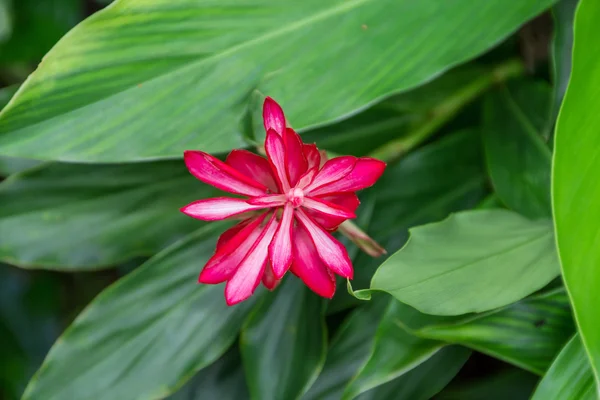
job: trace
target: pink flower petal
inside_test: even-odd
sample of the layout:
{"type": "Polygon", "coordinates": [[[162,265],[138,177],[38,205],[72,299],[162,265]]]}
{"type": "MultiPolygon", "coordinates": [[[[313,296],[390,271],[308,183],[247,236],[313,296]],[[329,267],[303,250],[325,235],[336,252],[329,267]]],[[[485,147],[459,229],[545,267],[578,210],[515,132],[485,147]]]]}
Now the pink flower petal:
{"type": "MultiPolygon", "coordinates": [[[[321,199],[337,205],[349,211],[355,212],[360,204],[358,197],[355,193],[340,193],[337,194],[320,197],[321,199]]],[[[306,210],[307,214],[319,225],[320,225],[325,229],[329,231],[336,229],[340,224],[347,220],[346,218],[342,218],[331,216],[312,210],[306,210]]]]}
{"type": "Polygon", "coordinates": [[[312,168],[315,167],[320,168],[321,158],[320,152],[315,144],[303,144],[303,150],[307,163],[308,168],[312,168]]]}
{"type": "Polygon", "coordinates": [[[318,173],[311,184],[304,189],[306,195],[310,194],[319,188],[341,179],[348,175],[353,170],[357,160],[357,158],[352,156],[344,156],[340,157],[337,157],[327,161],[318,173]]]}
{"type": "Polygon", "coordinates": [[[191,203],[180,209],[183,213],[194,218],[206,221],[212,221],[225,219],[249,211],[257,210],[266,207],[263,205],[249,205],[245,199],[223,197],[200,200],[191,203]]]}
{"type": "Polygon", "coordinates": [[[301,210],[297,209],[295,213],[297,219],[304,227],[311,238],[320,257],[327,267],[340,276],[352,279],[353,275],[353,268],[345,247],[330,234],[317,224],[301,210]]]}
{"type": "Polygon", "coordinates": [[[331,193],[348,192],[352,192],[366,188],[373,185],[378,180],[385,170],[386,164],[382,161],[371,158],[360,158],[351,172],[344,177],[336,181],[332,181],[329,183],[317,188],[313,181],[314,190],[311,190],[310,196],[321,195],[331,193]]]}
{"type": "Polygon", "coordinates": [[[265,141],[265,149],[270,163],[278,181],[279,186],[281,190],[280,192],[286,193],[290,190],[290,186],[286,170],[286,160],[284,143],[282,138],[272,129],[267,132],[267,135],[265,141]]]}
{"type": "Polygon", "coordinates": [[[245,226],[236,234],[220,247],[207,263],[200,274],[199,279],[199,283],[214,284],[223,282],[232,277],[238,266],[259,237],[262,231],[260,225],[267,215],[266,213],[261,216],[253,220],[245,226]]]}
{"type": "Polygon", "coordinates": [[[301,176],[296,185],[296,187],[301,188],[301,189],[307,186],[311,183],[318,172],[318,166],[314,166],[316,167],[312,167],[306,171],[307,172],[301,176]]]}
{"type": "Polygon", "coordinates": [[[287,198],[284,194],[273,194],[271,195],[265,195],[257,197],[253,197],[247,200],[248,203],[254,205],[260,205],[268,207],[274,207],[283,205],[286,202],[287,198]]]}
{"type": "Polygon", "coordinates": [[[272,173],[269,163],[265,158],[245,150],[234,150],[227,156],[226,163],[244,175],[252,178],[266,187],[273,192],[277,192],[278,189],[275,178],[272,173]]]}
{"type": "Polygon", "coordinates": [[[267,263],[262,279],[263,284],[268,290],[272,291],[277,287],[280,282],[280,280],[276,279],[270,261],[267,261],[267,263]]]}
{"type": "Polygon", "coordinates": [[[290,182],[290,186],[294,187],[302,175],[307,171],[308,167],[307,161],[304,155],[302,141],[299,135],[291,128],[287,128],[283,136],[285,149],[287,171],[290,182]]]}
{"type": "Polygon", "coordinates": [[[319,257],[314,245],[311,239],[305,229],[299,225],[294,232],[294,260],[290,270],[297,276],[312,290],[319,295],[328,298],[332,298],[335,292],[335,278],[319,257]]]}
{"type": "Polygon", "coordinates": [[[219,189],[233,193],[250,196],[257,196],[266,193],[267,187],[245,176],[232,167],[218,159],[206,153],[199,151],[184,151],[184,160],[190,173],[200,180],[219,189]]]}
{"type": "Polygon", "coordinates": [[[221,249],[231,240],[246,226],[254,220],[251,219],[246,219],[237,224],[231,228],[222,233],[218,239],[216,246],[216,253],[221,249]]]}
{"type": "Polygon", "coordinates": [[[353,211],[349,211],[338,205],[318,198],[313,198],[305,197],[302,206],[312,210],[315,210],[326,215],[345,219],[356,218],[356,216],[353,211]]]}
{"type": "Polygon", "coordinates": [[[239,265],[233,277],[227,282],[225,290],[225,296],[227,304],[231,306],[249,298],[253,293],[263,276],[268,255],[268,251],[269,245],[275,233],[277,226],[275,214],[273,214],[271,218],[263,230],[260,236],[253,246],[239,265]]]}
{"type": "Polygon", "coordinates": [[[292,260],[292,233],[294,208],[291,203],[287,203],[284,209],[279,226],[274,238],[269,247],[269,253],[274,275],[276,279],[281,279],[290,267],[292,260]]]}
{"type": "Polygon", "coordinates": [[[286,122],[283,110],[282,109],[279,104],[269,97],[266,97],[263,106],[263,120],[265,128],[267,132],[271,129],[280,135],[282,135],[284,131],[286,126],[286,122]]]}

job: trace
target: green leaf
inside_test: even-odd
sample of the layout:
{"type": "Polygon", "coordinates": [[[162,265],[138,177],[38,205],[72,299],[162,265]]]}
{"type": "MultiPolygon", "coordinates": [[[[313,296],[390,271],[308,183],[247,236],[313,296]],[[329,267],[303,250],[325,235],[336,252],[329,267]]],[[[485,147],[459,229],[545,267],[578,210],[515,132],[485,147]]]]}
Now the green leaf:
{"type": "Polygon", "coordinates": [[[222,286],[197,285],[196,281],[199,270],[213,253],[217,235],[224,225],[214,224],[203,229],[151,259],[139,268],[100,294],[74,322],[54,345],[40,369],[29,384],[22,399],[110,399],[159,398],[167,396],[192,377],[195,372],[217,360],[234,341],[253,302],[249,301],[234,307],[228,307],[224,299],[222,286]]]}
{"type": "Polygon", "coordinates": [[[596,56],[597,40],[600,33],[600,3],[593,0],[582,0],[576,13],[572,72],[570,81],[560,113],[556,131],[553,171],[553,203],[557,240],[564,281],[569,293],[582,341],[588,353],[598,384],[600,368],[600,320],[598,316],[598,293],[600,289],[600,248],[598,240],[600,233],[600,179],[600,134],[600,116],[596,111],[600,98],[596,89],[600,81],[600,58],[596,56]]]}
{"type": "Polygon", "coordinates": [[[66,35],[53,49],[0,116],[0,146],[3,155],[75,161],[119,161],[178,156],[186,149],[199,148],[208,152],[222,152],[240,145],[242,125],[250,95],[255,89],[272,96],[282,103],[294,128],[305,128],[338,120],[388,95],[418,86],[451,67],[473,58],[501,41],[525,22],[553,4],[554,0],[490,1],[474,10],[471,0],[447,2],[424,0],[417,5],[411,0],[387,0],[283,1],[275,4],[254,1],[216,3],[193,0],[120,0],[89,18],[66,35]]]}
{"type": "MultiPolygon", "coordinates": [[[[409,154],[396,163],[389,165],[379,182],[372,188],[361,193],[361,205],[358,211],[358,224],[380,243],[391,254],[399,249],[408,239],[408,228],[420,224],[427,223],[445,218],[451,212],[470,208],[476,205],[486,194],[480,133],[474,129],[454,133],[409,154]]],[[[355,288],[367,288],[375,270],[383,263],[384,258],[375,258],[358,251],[352,262],[356,266],[353,284],[355,288]]],[[[329,306],[328,311],[334,312],[358,302],[344,290],[338,290],[333,302],[329,306]]]]}
{"type": "Polygon", "coordinates": [[[575,335],[564,347],[540,383],[531,400],[597,400],[598,394],[592,370],[584,348],[578,335],[575,335]]]}
{"type": "Polygon", "coordinates": [[[357,397],[358,400],[429,400],[447,385],[456,375],[467,360],[471,353],[467,349],[456,346],[443,348],[429,359],[401,376],[383,385],[370,390],[357,397]]]}
{"type": "Polygon", "coordinates": [[[201,223],[180,213],[179,208],[196,199],[207,197],[216,193],[213,188],[197,181],[189,174],[181,161],[159,162],[117,165],[65,164],[50,164],[15,175],[0,184],[0,237],[0,260],[25,267],[68,270],[106,267],[136,256],[153,254],[199,227],[201,223]]]}
{"type": "Polygon", "coordinates": [[[408,324],[422,324],[429,320],[439,318],[422,314],[410,307],[396,301],[391,301],[377,329],[374,346],[369,358],[357,375],[347,387],[343,395],[342,399],[351,399],[368,390],[386,383],[408,372],[431,357],[445,345],[441,342],[420,338],[407,332],[397,321],[402,321],[408,324]]]}
{"type": "Polygon", "coordinates": [[[296,277],[287,277],[278,289],[254,309],[244,326],[241,336],[241,350],[251,398],[263,400],[274,399],[295,399],[304,393],[314,381],[324,364],[327,346],[327,335],[323,312],[324,308],[324,300],[313,293],[296,277]]]}
{"type": "Polygon", "coordinates": [[[511,83],[488,95],[484,105],[484,141],[488,168],[496,193],[508,207],[532,219],[551,217],[550,186],[551,152],[540,135],[547,126],[551,97],[550,89],[545,83],[539,82],[524,81],[511,83]]]}
{"type": "Polygon", "coordinates": [[[543,287],[559,274],[559,269],[551,223],[547,221],[531,221],[513,212],[498,209],[469,211],[454,214],[443,221],[411,229],[411,237],[406,245],[382,264],[373,277],[371,289],[388,292],[397,299],[425,313],[439,315],[458,315],[473,312],[482,312],[510,304],[543,287]]]}
{"type": "Polygon", "coordinates": [[[444,324],[434,324],[417,328],[412,333],[423,338],[463,345],[520,367],[537,374],[542,375],[550,365],[553,359],[574,331],[574,326],[567,295],[564,290],[560,289],[549,293],[528,298],[499,310],[466,318],[466,319],[444,324]]]}
{"type": "Polygon", "coordinates": [[[168,400],[192,400],[211,399],[238,400],[247,399],[249,396],[244,374],[241,363],[241,358],[238,349],[234,346],[217,361],[208,367],[201,370],[185,385],[173,395],[168,397],[168,400]]]}
{"type": "Polygon", "coordinates": [[[377,328],[389,301],[387,298],[380,297],[355,309],[344,322],[337,332],[328,350],[325,364],[317,379],[310,389],[301,399],[305,400],[340,400],[345,387],[358,371],[367,361],[371,352],[377,328]]]}
{"type": "MultiPolygon", "coordinates": [[[[508,71],[521,71],[521,64],[510,61],[492,68],[485,68],[471,64],[453,69],[430,82],[407,92],[391,97],[348,119],[336,124],[309,130],[303,134],[303,140],[308,143],[315,142],[322,148],[341,154],[351,154],[359,156],[368,155],[391,140],[400,141],[407,147],[403,149],[394,148],[396,153],[406,153],[415,143],[415,138],[434,132],[477,96],[481,95],[486,88],[492,86],[500,77],[508,75],[508,71]],[[480,90],[472,90],[475,85],[480,90]]],[[[261,109],[255,122],[255,131],[264,134],[261,109]]]]}
{"type": "Polygon", "coordinates": [[[551,47],[552,57],[552,71],[554,86],[553,94],[552,121],[554,123],[559,111],[569,80],[571,72],[571,65],[573,45],[573,26],[576,10],[579,0],[559,0],[552,9],[554,24],[554,34],[551,47]]]}

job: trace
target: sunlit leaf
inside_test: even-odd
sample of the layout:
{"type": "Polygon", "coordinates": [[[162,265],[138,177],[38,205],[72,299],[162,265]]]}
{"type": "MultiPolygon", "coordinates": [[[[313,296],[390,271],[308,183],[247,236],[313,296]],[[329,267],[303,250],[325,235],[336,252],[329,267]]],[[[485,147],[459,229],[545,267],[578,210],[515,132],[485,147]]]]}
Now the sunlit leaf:
{"type": "Polygon", "coordinates": [[[443,221],[411,229],[411,236],[407,244],[382,264],[373,277],[371,289],[390,293],[399,300],[429,314],[444,315],[458,315],[473,312],[482,312],[510,304],[543,287],[559,274],[559,268],[551,222],[547,221],[531,221],[513,212],[497,209],[458,212],[443,221]]]}
{"type": "Polygon", "coordinates": [[[557,125],[553,171],[553,203],[558,247],[564,280],[569,292],[582,341],[587,350],[597,381],[600,370],[600,320],[598,316],[598,293],[600,289],[600,247],[598,238],[600,234],[600,178],[600,115],[596,111],[600,101],[600,92],[596,89],[600,83],[600,57],[596,55],[597,41],[600,30],[600,3],[593,0],[581,0],[575,20],[575,37],[571,78],[560,113],[557,125]]]}
{"type": "Polygon", "coordinates": [[[553,4],[554,0],[488,1],[474,8],[471,0],[440,1],[436,0],[357,0],[260,2],[256,0],[213,2],[190,0],[120,0],[89,18],[73,30],[49,53],[12,102],[0,115],[0,147],[3,155],[76,161],[119,161],[180,156],[184,149],[197,148],[210,152],[221,152],[240,146],[249,97],[255,90],[272,96],[282,103],[294,128],[305,128],[335,121],[369,105],[388,95],[418,86],[451,67],[474,57],[500,42],[525,22],[553,4]]]}

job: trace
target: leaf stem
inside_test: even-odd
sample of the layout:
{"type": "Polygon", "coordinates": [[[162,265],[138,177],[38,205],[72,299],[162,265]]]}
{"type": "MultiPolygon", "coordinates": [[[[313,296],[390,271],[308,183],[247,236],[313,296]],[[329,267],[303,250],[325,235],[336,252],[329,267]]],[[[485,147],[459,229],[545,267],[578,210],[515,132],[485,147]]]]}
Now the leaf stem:
{"type": "Polygon", "coordinates": [[[524,67],[521,61],[517,59],[511,59],[493,68],[486,74],[474,80],[447,98],[435,107],[428,113],[426,122],[416,128],[407,135],[387,143],[372,151],[369,156],[389,162],[395,161],[422,143],[434,134],[438,129],[449,121],[462,109],[495,85],[506,81],[512,78],[520,76],[524,73],[524,67]]]}

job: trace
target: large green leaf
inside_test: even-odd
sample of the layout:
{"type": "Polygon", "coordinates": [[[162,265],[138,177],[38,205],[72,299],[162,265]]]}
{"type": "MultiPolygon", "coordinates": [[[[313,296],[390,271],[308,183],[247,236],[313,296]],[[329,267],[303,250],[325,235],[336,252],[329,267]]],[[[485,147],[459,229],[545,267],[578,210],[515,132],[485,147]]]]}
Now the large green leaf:
{"type": "MultiPolygon", "coordinates": [[[[390,254],[399,249],[405,242],[408,237],[408,227],[443,219],[451,212],[470,208],[476,205],[486,193],[480,134],[474,130],[467,130],[452,134],[409,154],[398,162],[389,166],[377,185],[361,194],[362,204],[358,211],[359,225],[383,245],[390,254]]],[[[375,258],[359,251],[353,259],[355,270],[353,285],[358,288],[368,286],[375,270],[385,259],[375,258]]],[[[339,289],[329,309],[333,311],[343,309],[357,300],[344,291],[339,289]]]]}
{"type": "Polygon", "coordinates": [[[180,214],[179,208],[193,200],[214,195],[216,190],[195,180],[187,171],[184,164],[178,161],[159,162],[117,165],[51,164],[13,176],[0,184],[0,237],[0,260],[26,267],[38,267],[62,269],[88,269],[109,266],[137,255],[151,255],[200,226],[199,222],[180,214]]]}
{"type": "Polygon", "coordinates": [[[416,335],[424,338],[463,345],[508,362],[537,374],[543,374],[559,351],[574,331],[574,326],[567,295],[564,290],[560,289],[553,292],[528,298],[502,309],[449,323],[424,326],[411,331],[416,335]]]}
{"type": "Polygon", "coordinates": [[[598,394],[592,371],[584,348],[578,335],[575,335],[564,347],[540,383],[531,400],[594,400],[598,399],[598,394]]]}
{"type": "Polygon", "coordinates": [[[485,311],[510,304],[543,287],[559,274],[559,269],[551,223],[547,221],[531,221],[515,213],[505,210],[492,209],[462,212],[452,215],[444,221],[411,229],[411,237],[406,245],[382,264],[373,277],[371,289],[388,292],[401,301],[429,314],[444,315],[455,315],[485,311]]]}
{"type": "Polygon", "coordinates": [[[467,349],[456,346],[443,348],[427,360],[421,364],[397,378],[385,384],[370,390],[358,396],[357,400],[429,400],[448,384],[455,376],[469,357],[470,353],[467,349]]]}
{"type": "Polygon", "coordinates": [[[197,371],[219,358],[235,339],[253,301],[249,301],[235,307],[227,307],[221,286],[198,285],[196,281],[199,270],[213,253],[217,234],[224,225],[215,224],[199,231],[155,257],[99,295],[74,322],[54,345],[40,369],[27,387],[23,399],[151,399],[164,397],[174,391],[197,371]]]}
{"type": "Polygon", "coordinates": [[[117,161],[179,156],[184,149],[199,148],[211,152],[221,152],[240,145],[248,99],[255,90],[273,96],[284,105],[293,127],[304,128],[337,120],[390,94],[417,86],[452,66],[472,58],[498,43],[526,21],[553,4],[554,0],[488,1],[475,8],[470,0],[440,1],[385,0],[283,1],[275,3],[253,0],[216,2],[192,0],[120,0],[94,15],[70,32],[47,56],[0,117],[0,147],[3,154],[48,159],[98,161],[117,161]]]}
{"type": "Polygon", "coordinates": [[[551,153],[541,136],[542,131],[546,128],[550,109],[551,91],[547,84],[540,82],[523,81],[510,83],[487,96],[484,107],[484,142],[488,167],[496,193],[508,207],[530,218],[543,218],[551,216],[550,187],[551,153]]]}
{"type": "Polygon", "coordinates": [[[596,90],[600,82],[600,58],[596,55],[597,39],[600,34],[600,3],[593,0],[582,0],[576,13],[572,71],[569,86],[561,109],[557,126],[553,170],[553,202],[557,240],[564,281],[569,292],[582,341],[588,352],[598,382],[600,369],[600,320],[598,316],[598,293],[600,289],[600,247],[598,238],[600,234],[600,178],[600,115],[596,111],[600,101],[600,93],[596,90]]]}
{"type": "Polygon", "coordinates": [[[240,400],[247,399],[249,396],[243,369],[241,363],[241,358],[238,349],[234,346],[217,361],[208,367],[201,370],[179,390],[173,395],[168,397],[168,400],[196,400],[209,399],[240,400]]]}
{"type": "Polygon", "coordinates": [[[323,312],[324,308],[324,300],[313,293],[296,277],[287,277],[278,289],[254,309],[242,331],[241,340],[241,348],[247,380],[251,398],[263,400],[274,399],[295,399],[305,392],[315,380],[325,361],[327,345],[327,335],[323,312]]]}
{"type": "Polygon", "coordinates": [[[345,321],[336,334],[328,350],[325,364],[317,379],[310,389],[301,399],[305,400],[340,400],[345,387],[367,361],[371,353],[378,325],[389,302],[386,298],[380,297],[355,309],[345,321]]]}
{"type": "Polygon", "coordinates": [[[408,324],[423,324],[433,318],[438,318],[422,314],[410,307],[396,301],[391,301],[377,329],[373,349],[368,360],[355,377],[345,389],[342,399],[351,399],[368,390],[386,383],[408,372],[431,357],[445,345],[438,341],[425,339],[412,335],[397,322],[402,321],[408,324]]]}

